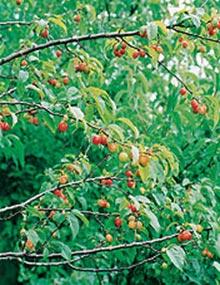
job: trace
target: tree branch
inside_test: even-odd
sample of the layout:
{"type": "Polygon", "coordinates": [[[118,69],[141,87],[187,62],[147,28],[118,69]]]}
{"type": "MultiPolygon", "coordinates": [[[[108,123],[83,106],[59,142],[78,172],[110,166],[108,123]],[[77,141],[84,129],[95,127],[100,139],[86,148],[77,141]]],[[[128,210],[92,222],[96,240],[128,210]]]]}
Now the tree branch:
{"type": "Polygon", "coordinates": [[[0,59],[0,65],[3,65],[17,58],[22,57],[36,51],[42,50],[53,46],[61,45],[65,45],[71,43],[77,43],[83,41],[95,40],[99,39],[108,38],[113,38],[120,37],[120,38],[133,36],[138,35],[139,35],[139,31],[135,30],[136,31],[121,32],[103,33],[93,34],[81,36],[75,36],[67,38],[54,40],[49,41],[43,44],[38,45],[22,50],[20,50],[9,55],[4,58],[0,59]]]}
{"type": "Polygon", "coordinates": [[[46,194],[52,192],[58,188],[61,189],[68,187],[71,187],[79,185],[86,182],[92,182],[99,181],[103,179],[106,179],[111,178],[112,180],[117,179],[118,179],[117,177],[101,176],[99,177],[95,177],[91,178],[83,179],[77,181],[73,181],[62,185],[56,186],[50,189],[48,189],[38,194],[19,204],[14,204],[16,205],[9,206],[2,208],[0,208],[0,213],[3,213],[12,210],[25,208],[27,205],[37,200],[46,194]]]}

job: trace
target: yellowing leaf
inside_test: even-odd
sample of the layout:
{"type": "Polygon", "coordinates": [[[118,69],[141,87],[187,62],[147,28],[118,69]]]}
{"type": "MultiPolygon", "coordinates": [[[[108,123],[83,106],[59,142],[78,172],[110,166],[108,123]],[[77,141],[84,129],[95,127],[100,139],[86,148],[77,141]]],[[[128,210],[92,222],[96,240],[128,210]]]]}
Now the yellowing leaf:
{"type": "Polygon", "coordinates": [[[58,17],[50,17],[48,20],[58,26],[62,28],[65,32],[66,34],[67,32],[67,28],[63,21],[62,21],[60,16],[56,16],[58,17]]]}
{"type": "Polygon", "coordinates": [[[165,33],[165,36],[168,32],[168,30],[165,24],[161,21],[154,21],[155,24],[160,28],[164,35],[165,33]]]}

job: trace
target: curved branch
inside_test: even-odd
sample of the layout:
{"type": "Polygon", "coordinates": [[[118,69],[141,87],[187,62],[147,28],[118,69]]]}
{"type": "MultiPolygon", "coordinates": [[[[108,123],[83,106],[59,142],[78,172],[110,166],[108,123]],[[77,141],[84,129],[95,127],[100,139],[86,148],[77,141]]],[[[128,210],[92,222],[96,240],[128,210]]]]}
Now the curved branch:
{"type": "Polygon", "coordinates": [[[99,181],[103,179],[106,179],[111,178],[112,180],[119,179],[115,177],[103,176],[99,176],[101,177],[95,177],[91,178],[83,179],[77,181],[73,181],[62,185],[56,186],[50,189],[48,189],[34,196],[19,204],[14,204],[16,205],[9,206],[2,208],[0,208],[0,213],[3,213],[12,210],[25,208],[27,205],[37,200],[46,194],[52,192],[58,188],[59,186],[59,189],[63,189],[63,188],[76,186],[86,182],[92,182],[99,181]]]}
{"type": "MultiPolygon", "coordinates": [[[[111,252],[117,250],[130,249],[128,248],[141,247],[147,245],[164,242],[165,241],[170,240],[178,236],[178,232],[174,234],[170,235],[159,238],[155,238],[155,239],[138,242],[136,242],[121,244],[113,246],[95,248],[91,249],[86,249],[82,250],[72,251],[72,256],[78,256],[90,254],[94,254],[102,252],[111,252]]],[[[26,252],[3,252],[1,253],[0,254],[0,261],[3,257],[5,259],[6,257],[10,259],[11,257],[15,257],[19,258],[23,257],[28,258],[42,258],[45,256],[42,254],[30,254],[26,252]]],[[[49,258],[62,258],[62,255],[59,253],[53,253],[46,256],[49,258]]]]}
{"type": "Polygon", "coordinates": [[[22,50],[20,50],[9,55],[1,59],[0,60],[0,65],[3,65],[17,58],[22,57],[36,51],[42,50],[53,46],[61,45],[65,45],[71,43],[77,43],[83,41],[94,40],[106,38],[113,38],[120,37],[120,38],[133,36],[135,35],[139,35],[139,31],[135,30],[136,31],[121,32],[103,33],[93,34],[81,36],[75,36],[67,38],[54,40],[49,41],[43,44],[38,45],[22,50]]]}
{"type": "Polygon", "coordinates": [[[205,37],[198,34],[194,34],[190,32],[188,32],[184,30],[180,30],[174,27],[170,27],[170,29],[178,33],[184,34],[192,37],[201,39],[207,41],[218,43],[220,43],[220,40],[211,38],[209,37],[205,37]]]}

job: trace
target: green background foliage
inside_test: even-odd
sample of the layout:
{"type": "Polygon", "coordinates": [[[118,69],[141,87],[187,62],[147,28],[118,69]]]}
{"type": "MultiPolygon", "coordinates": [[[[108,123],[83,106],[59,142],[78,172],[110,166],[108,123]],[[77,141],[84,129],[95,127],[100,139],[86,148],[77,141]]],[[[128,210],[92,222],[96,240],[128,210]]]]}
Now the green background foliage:
{"type": "Polygon", "coordinates": [[[193,231],[193,241],[180,244],[176,238],[157,243],[151,247],[145,246],[95,254],[81,260],[75,265],[84,268],[120,268],[135,264],[158,253],[158,258],[129,270],[118,272],[81,272],[66,266],[28,266],[14,260],[0,260],[1,284],[30,284],[34,285],[67,284],[178,284],[219,285],[220,249],[219,205],[220,193],[220,150],[219,146],[220,30],[212,38],[207,32],[207,23],[220,18],[218,1],[164,1],[160,0],[144,1],[123,1],[23,0],[21,5],[17,5],[15,0],[1,0],[0,5],[0,22],[23,21],[24,25],[0,24],[0,60],[15,52],[57,39],[91,34],[130,31],[137,31],[146,26],[148,38],[142,38],[137,35],[123,38],[128,43],[125,55],[119,58],[114,55],[113,49],[122,42],[121,36],[105,39],[89,40],[46,48],[15,59],[0,65],[0,109],[1,121],[8,122],[12,128],[8,131],[0,131],[0,208],[20,203],[39,193],[58,185],[60,175],[67,174],[69,182],[100,176],[118,177],[111,187],[101,185],[99,179],[93,183],[82,182],[75,187],[69,185],[63,191],[68,199],[68,204],[51,192],[30,204],[19,214],[7,219],[11,212],[1,214],[0,229],[0,252],[21,251],[43,253],[43,261],[47,262],[49,253],[61,253],[61,260],[71,260],[71,251],[150,240],[171,235],[185,229],[193,231]],[[118,151],[112,154],[106,146],[98,146],[91,143],[92,137],[100,132],[107,132],[109,142],[117,142],[118,151]],[[128,218],[132,214],[128,207],[131,202],[140,211],[136,218],[144,224],[140,230],[128,228],[128,218]],[[142,177],[135,177],[136,188],[128,188],[124,172],[129,169],[134,173],[139,169],[142,177]],[[192,111],[190,103],[193,98],[207,106],[206,114],[196,114],[192,111]],[[142,151],[150,151],[150,161],[144,168],[134,161],[142,151]],[[121,151],[130,152],[132,148],[133,158],[125,163],[119,162],[118,155],[121,151]],[[77,72],[75,68],[77,59],[87,64],[89,72],[77,72]],[[144,49],[148,55],[135,59],[131,56],[135,49],[144,49]],[[64,133],[58,131],[57,126],[63,120],[67,120],[69,127],[64,133]],[[110,203],[110,208],[102,209],[96,204],[99,199],[105,199],[110,203]],[[20,102],[45,106],[46,110],[41,108],[34,113],[27,112],[37,105],[25,105],[20,102]],[[39,211],[40,208],[59,208],[51,219],[48,211],[39,211]],[[122,220],[122,227],[118,229],[113,222],[118,214],[122,220]],[[165,27],[184,22],[177,32],[165,27]],[[50,34],[47,39],[41,37],[41,33],[48,25],[50,34]],[[206,247],[214,256],[209,259],[201,254],[206,247]],[[185,50],[179,41],[181,35],[190,45],[185,50]],[[25,246],[27,239],[32,241],[34,249],[29,251],[25,246]],[[184,85],[187,89],[187,96],[181,96],[178,91],[184,85]],[[162,54],[155,51],[151,45],[160,45],[163,50],[162,54]],[[113,241],[110,245],[105,238],[107,232],[112,235],[113,241]],[[33,116],[38,118],[39,122],[36,126],[29,121],[33,116]],[[204,229],[200,234],[196,230],[196,225],[201,225],[204,229]],[[57,79],[56,87],[47,82],[51,79],[57,79]],[[73,19],[78,13],[81,17],[79,24],[73,19]],[[69,77],[69,84],[63,84],[64,75],[69,77]],[[102,216],[90,214],[86,211],[107,214],[102,216]],[[59,59],[55,53],[58,49],[63,52],[59,59]],[[66,170],[69,164],[74,165],[74,171],[66,170]],[[21,62],[25,59],[29,65],[21,67],[21,62]],[[203,53],[199,51],[201,45],[207,50],[203,53]],[[188,31],[195,36],[183,34],[188,31]],[[5,94],[13,88],[14,92],[5,94]],[[20,101],[13,105],[13,100],[20,101]]]}

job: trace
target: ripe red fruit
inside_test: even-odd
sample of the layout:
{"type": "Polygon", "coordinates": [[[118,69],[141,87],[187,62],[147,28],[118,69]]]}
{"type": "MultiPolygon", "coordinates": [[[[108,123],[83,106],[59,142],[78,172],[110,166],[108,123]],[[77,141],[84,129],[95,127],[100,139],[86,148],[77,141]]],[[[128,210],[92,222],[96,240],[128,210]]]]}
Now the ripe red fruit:
{"type": "Polygon", "coordinates": [[[48,38],[49,34],[49,30],[45,28],[45,29],[41,31],[41,34],[40,34],[42,38],[48,38]]]}
{"type": "Polygon", "coordinates": [[[139,53],[140,57],[145,57],[146,54],[144,50],[140,50],[139,53]]]}
{"type": "Polygon", "coordinates": [[[181,37],[177,40],[181,43],[182,43],[184,39],[182,38],[184,37],[181,37]]]}
{"type": "Polygon", "coordinates": [[[122,224],[122,221],[120,217],[116,217],[114,221],[115,226],[118,228],[120,228],[122,224]]]}
{"type": "Polygon", "coordinates": [[[114,183],[113,182],[112,179],[106,179],[105,184],[105,185],[110,186],[114,183]]]}
{"type": "Polygon", "coordinates": [[[121,47],[124,51],[125,50],[127,46],[128,45],[124,42],[122,42],[121,47]]]}
{"type": "Polygon", "coordinates": [[[50,85],[55,86],[57,85],[57,80],[55,79],[49,79],[48,82],[50,85]]]}
{"type": "Polygon", "coordinates": [[[128,207],[133,213],[137,212],[137,209],[134,204],[129,204],[128,207]]]}
{"type": "Polygon", "coordinates": [[[125,175],[128,177],[132,177],[133,175],[132,171],[128,170],[125,172],[125,175]]]}
{"type": "Polygon", "coordinates": [[[6,122],[0,122],[0,128],[2,131],[6,131],[10,130],[10,125],[6,122]]]}
{"type": "Polygon", "coordinates": [[[127,181],[127,186],[130,188],[134,188],[135,186],[135,181],[130,179],[127,181]]]}
{"type": "Polygon", "coordinates": [[[189,43],[187,42],[189,41],[183,40],[182,42],[182,46],[183,48],[187,48],[189,43]]]}
{"type": "Polygon", "coordinates": [[[212,36],[216,34],[217,32],[217,30],[213,28],[214,29],[209,29],[208,32],[209,35],[212,36]]]}
{"type": "Polygon", "coordinates": [[[109,202],[108,204],[107,200],[101,199],[100,200],[99,199],[97,203],[99,207],[104,208],[108,208],[109,206],[109,202]]]}
{"type": "Polygon", "coordinates": [[[66,75],[63,79],[63,81],[64,85],[68,85],[69,81],[69,79],[66,75]]]}
{"type": "Polygon", "coordinates": [[[196,99],[192,99],[191,101],[191,105],[193,112],[198,113],[199,109],[199,104],[197,100],[196,99]]]}
{"type": "Polygon", "coordinates": [[[93,135],[92,142],[93,144],[97,145],[101,144],[101,137],[99,135],[95,135],[94,137],[93,135]]]}
{"type": "Polygon", "coordinates": [[[119,50],[120,56],[124,55],[126,51],[125,49],[121,49],[120,52],[119,50]]]}
{"type": "Polygon", "coordinates": [[[139,55],[139,51],[134,51],[132,54],[133,59],[134,59],[138,58],[140,54],[139,55]]]}
{"type": "Polygon", "coordinates": [[[56,51],[56,55],[59,59],[62,55],[62,51],[58,50],[56,51]]]}
{"type": "Polygon", "coordinates": [[[192,238],[192,233],[186,230],[185,230],[180,233],[179,234],[177,237],[178,241],[181,242],[189,240],[193,239],[192,238]]]}
{"type": "Polygon", "coordinates": [[[22,68],[23,67],[27,66],[27,64],[28,64],[26,60],[22,60],[21,63],[22,68]]]}
{"type": "Polygon", "coordinates": [[[108,141],[108,137],[105,135],[101,135],[100,138],[100,143],[103,145],[107,145],[108,141]]]}
{"type": "Polygon", "coordinates": [[[85,73],[89,72],[89,69],[86,63],[84,62],[83,62],[76,64],[75,67],[76,72],[85,72],[85,73]]]}
{"type": "Polygon", "coordinates": [[[38,125],[39,123],[39,121],[37,117],[31,117],[29,120],[29,122],[35,125],[38,125]]]}
{"type": "Polygon", "coordinates": [[[120,49],[119,51],[116,47],[114,50],[114,54],[116,57],[120,57],[121,56],[120,49]]]}
{"type": "Polygon", "coordinates": [[[108,178],[110,179],[103,179],[101,180],[101,184],[105,186],[112,186],[113,182],[112,179],[108,178]]]}
{"type": "Polygon", "coordinates": [[[81,17],[78,13],[77,15],[75,15],[73,19],[74,19],[75,22],[79,23],[81,19],[81,17]]]}
{"type": "Polygon", "coordinates": [[[56,195],[57,197],[61,197],[63,195],[62,190],[58,189],[56,189],[53,191],[54,195],[56,195]]]}
{"type": "Polygon", "coordinates": [[[186,95],[187,91],[185,87],[182,87],[179,92],[182,96],[186,95]]]}
{"type": "Polygon", "coordinates": [[[22,4],[22,0],[16,0],[16,4],[19,5],[21,5],[22,4]]]}
{"type": "Polygon", "coordinates": [[[66,132],[68,128],[68,124],[64,121],[61,121],[58,125],[58,130],[61,132],[66,132]]]}

